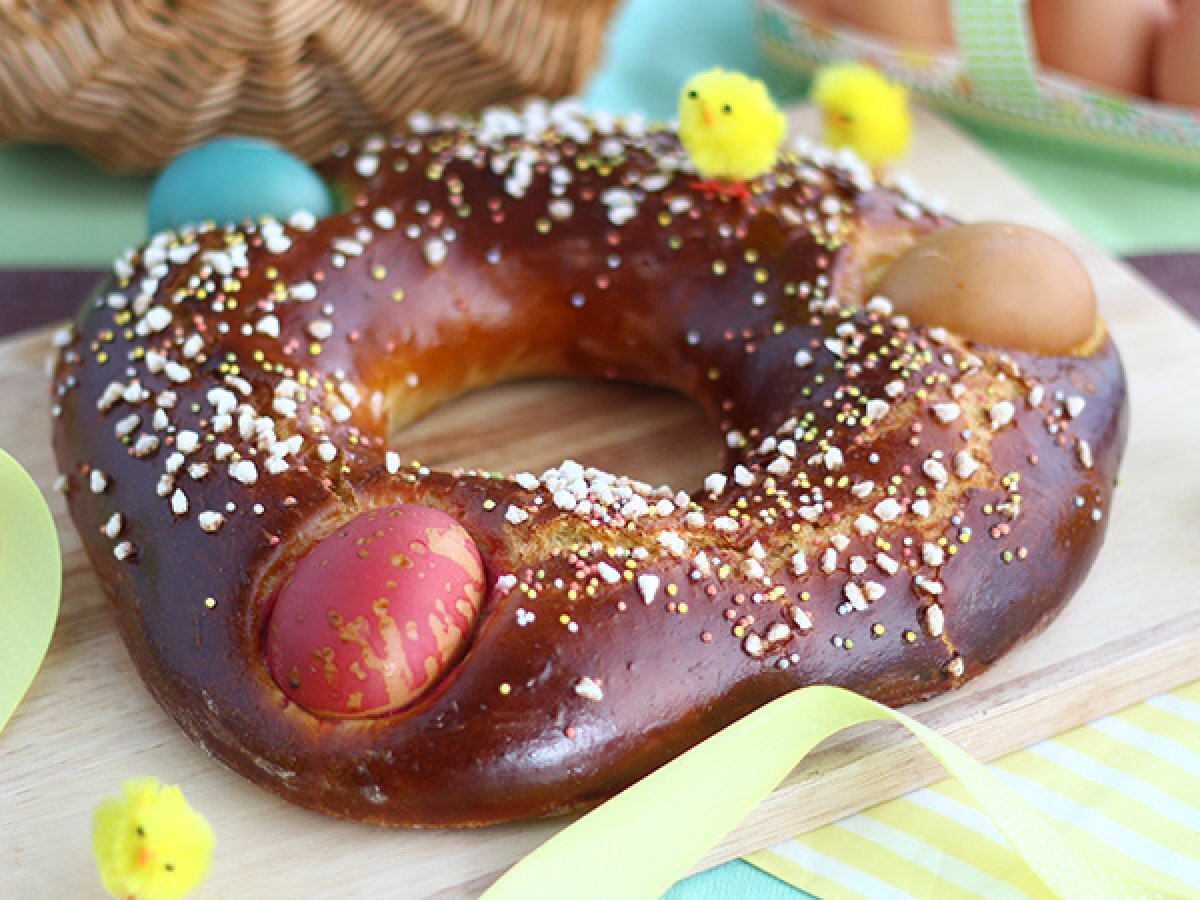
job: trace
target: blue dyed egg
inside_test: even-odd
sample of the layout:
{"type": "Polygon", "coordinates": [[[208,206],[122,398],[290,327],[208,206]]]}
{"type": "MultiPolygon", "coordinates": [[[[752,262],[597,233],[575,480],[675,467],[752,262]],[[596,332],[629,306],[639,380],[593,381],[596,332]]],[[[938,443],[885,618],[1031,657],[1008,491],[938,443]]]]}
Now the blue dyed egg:
{"type": "Polygon", "coordinates": [[[291,153],[268,141],[249,137],[221,137],[184,152],[165,167],[151,190],[148,209],[148,226],[150,233],[210,219],[219,223],[234,222],[267,214],[283,220],[302,209],[319,218],[332,214],[334,206],[331,191],[313,169],[291,153]]]}

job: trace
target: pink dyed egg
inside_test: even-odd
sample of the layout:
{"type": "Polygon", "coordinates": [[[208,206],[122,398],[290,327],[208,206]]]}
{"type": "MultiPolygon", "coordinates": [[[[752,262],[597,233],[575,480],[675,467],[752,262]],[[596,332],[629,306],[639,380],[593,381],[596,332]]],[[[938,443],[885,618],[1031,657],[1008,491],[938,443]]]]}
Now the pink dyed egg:
{"type": "Polygon", "coordinates": [[[418,505],[394,505],[359,515],[318,544],[299,561],[290,579],[279,592],[271,611],[267,636],[267,662],[274,680],[291,700],[315,714],[333,717],[361,717],[391,712],[407,705],[427,690],[461,657],[485,596],[483,567],[473,538],[455,520],[438,510],[418,505]]]}

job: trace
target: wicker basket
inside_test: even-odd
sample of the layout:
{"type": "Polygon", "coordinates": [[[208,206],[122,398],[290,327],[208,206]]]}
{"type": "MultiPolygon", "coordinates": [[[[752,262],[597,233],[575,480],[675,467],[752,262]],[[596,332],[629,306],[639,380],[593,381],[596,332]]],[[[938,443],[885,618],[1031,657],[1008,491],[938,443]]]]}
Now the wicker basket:
{"type": "Polygon", "coordinates": [[[61,142],[76,146],[115,170],[143,170],[157,167],[187,147],[221,132],[270,136],[306,158],[318,158],[339,138],[388,128],[414,109],[467,111],[534,93],[555,98],[576,89],[594,63],[615,0],[0,0],[0,138],[61,142]]]}

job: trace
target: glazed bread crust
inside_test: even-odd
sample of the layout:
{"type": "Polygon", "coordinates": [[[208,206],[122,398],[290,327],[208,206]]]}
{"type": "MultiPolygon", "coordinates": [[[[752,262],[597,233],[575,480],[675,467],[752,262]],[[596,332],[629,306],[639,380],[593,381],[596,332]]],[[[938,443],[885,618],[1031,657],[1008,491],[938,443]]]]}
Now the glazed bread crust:
{"type": "Polygon", "coordinates": [[[1127,420],[1120,358],[1107,337],[1088,355],[1051,357],[970,345],[941,329],[912,326],[869,293],[886,262],[919,237],[951,223],[904,190],[877,185],[850,161],[788,152],[747,199],[701,191],[671,132],[595,119],[561,106],[470,123],[414,121],[414,133],[340,149],[323,168],[347,202],[339,216],[162,235],[122,260],[65,340],[55,378],[55,448],[73,516],[140,674],[163,707],[213,756],[289,801],[339,816],[395,825],[475,826],[575,809],[600,801],[761,704],[804,684],[835,683],[896,706],[957,687],[1049,622],[1079,584],[1101,544],[1127,420]],[[273,596],[306,549],[363,510],[400,502],[434,505],[458,519],[478,543],[490,590],[466,656],[409,709],[376,718],[322,720],[289,702],[267,673],[262,642],[273,596]],[[696,399],[728,438],[727,467],[685,495],[566,464],[539,477],[429,471],[390,449],[389,436],[402,424],[470,388],[540,374],[619,378],[669,387],[696,399]]]}

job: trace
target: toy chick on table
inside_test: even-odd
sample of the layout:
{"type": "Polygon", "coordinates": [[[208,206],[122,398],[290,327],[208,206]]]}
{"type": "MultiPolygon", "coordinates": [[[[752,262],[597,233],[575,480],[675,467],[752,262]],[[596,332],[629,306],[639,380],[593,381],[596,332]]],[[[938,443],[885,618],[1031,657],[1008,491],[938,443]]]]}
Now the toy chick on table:
{"type": "Polygon", "coordinates": [[[157,778],[141,777],[125,781],[120,795],[103,799],[95,810],[92,836],[93,850],[105,888],[112,896],[126,900],[178,900],[196,887],[207,874],[214,843],[214,835],[206,820],[189,805],[177,786],[161,784],[157,778]]]}

